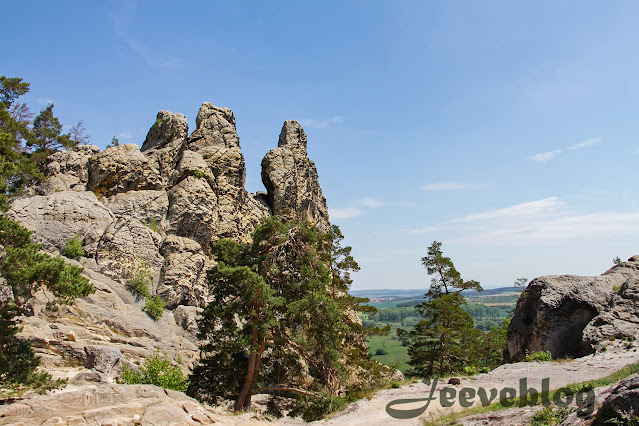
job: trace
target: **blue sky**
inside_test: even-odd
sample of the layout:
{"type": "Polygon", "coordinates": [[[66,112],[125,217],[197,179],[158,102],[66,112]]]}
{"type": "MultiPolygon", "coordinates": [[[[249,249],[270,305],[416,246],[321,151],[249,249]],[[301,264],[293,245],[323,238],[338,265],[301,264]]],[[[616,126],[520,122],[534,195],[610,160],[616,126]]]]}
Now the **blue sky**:
{"type": "Polygon", "coordinates": [[[464,278],[478,280],[486,287],[511,285],[515,278],[555,274],[596,275],[609,268],[615,255],[625,259],[639,252],[638,152],[639,148],[639,3],[628,1],[602,2],[589,1],[537,2],[487,1],[343,1],[316,2],[118,1],[89,2],[9,1],[3,4],[5,42],[2,53],[2,75],[22,77],[31,84],[31,92],[22,99],[36,112],[53,100],[56,114],[68,128],[83,119],[92,143],[104,148],[115,135],[120,141],[141,144],[159,109],[184,113],[193,131],[197,110],[203,101],[233,109],[247,165],[247,190],[261,191],[260,160],[276,143],[284,119],[296,119],[303,124],[309,138],[309,157],[315,161],[333,222],[339,224],[363,270],[355,275],[354,289],[385,288],[427,288],[429,280],[420,262],[432,240],[442,241],[444,253],[451,257],[464,278]]]}

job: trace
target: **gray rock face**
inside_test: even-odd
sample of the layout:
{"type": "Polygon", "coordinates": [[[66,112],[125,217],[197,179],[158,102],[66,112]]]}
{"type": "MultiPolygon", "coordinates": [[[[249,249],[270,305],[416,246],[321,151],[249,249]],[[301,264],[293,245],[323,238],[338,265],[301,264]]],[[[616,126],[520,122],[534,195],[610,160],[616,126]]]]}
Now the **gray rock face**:
{"type": "Polygon", "coordinates": [[[40,242],[49,250],[62,252],[66,245],[67,241],[77,235],[84,241],[84,248],[89,256],[94,255],[100,238],[116,219],[109,209],[99,202],[94,194],[90,192],[63,191],[61,192],[54,192],[46,196],[37,196],[18,198],[12,202],[9,216],[34,232],[33,237],[40,242]]]}
{"type": "Polygon", "coordinates": [[[159,253],[161,236],[135,219],[127,217],[121,217],[106,230],[99,242],[95,258],[100,271],[105,275],[115,279],[124,279],[130,276],[137,267],[144,267],[155,273],[159,273],[163,260],[159,253]]]}
{"type": "Polygon", "coordinates": [[[599,411],[600,415],[607,419],[615,418],[621,421],[625,420],[629,420],[632,415],[636,416],[639,412],[639,374],[635,374],[619,382],[608,397],[604,401],[599,411]]]}
{"type": "Polygon", "coordinates": [[[110,197],[106,197],[101,200],[103,204],[111,210],[115,217],[119,218],[126,217],[136,219],[142,223],[147,224],[155,224],[160,232],[162,231],[163,223],[166,217],[169,205],[168,195],[165,190],[142,190],[140,191],[131,191],[123,193],[118,193],[110,197]]]}
{"type": "Polygon", "coordinates": [[[48,157],[45,162],[45,169],[44,173],[47,178],[44,183],[39,186],[38,191],[42,196],[57,191],[73,190],[80,191],[85,191],[88,178],[88,162],[91,156],[99,152],[99,147],[92,145],[79,145],[72,150],[59,151],[48,157]]]}
{"type": "Polygon", "coordinates": [[[267,190],[269,204],[273,213],[287,221],[309,221],[317,225],[320,230],[327,232],[330,228],[327,204],[321,190],[315,165],[307,156],[306,150],[307,144],[307,137],[300,124],[296,121],[286,121],[281,132],[277,148],[271,150],[264,158],[262,162],[262,180],[267,190]]]}
{"type": "Polygon", "coordinates": [[[111,372],[115,366],[119,363],[122,355],[120,349],[112,346],[88,346],[84,349],[87,354],[88,367],[94,369],[99,372],[107,374],[111,372]]]}
{"type": "Polygon", "coordinates": [[[207,285],[205,281],[206,277],[206,272],[214,263],[206,256],[201,247],[196,241],[187,238],[170,235],[163,242],[161,252],[165,260],[160,277],[160,283],[156,292],[166,301],[168,308],[172,309],[182,305],[203,306],[209,301],[207,285]]]}
{"type": "Polygon", "coordinates": [[[569,275],[541,277],[533,280],[519,298],[514,315],[507,332],[507,347],[504,352],[504,360],[509,363],[523,360],[527,352],[532,352],[549,350],[554,358],[567,357],[579,357],[592,353],[599,342],[622,329],[627,331],[635,324],[639,323],[637,317],[639,313],[635,299],[636,280],[639,276],[639,262],[631,260],[613,268],[599,277],[582,277],[569,275]],[[626,323],[616,323],[615,318],[624,318],[626,323]],[[614,290],[621,288],[619,294],[614,290]]]}
{"type": "Polygon", "coordinates": [[[181,145],[187,136],[188,132],[188,122],[186,118],[183,114],[166,111],[160,111],[157,115],[156,122],[149,131],[145,140],[140,149],[142,152],[153,149],[162,149],[168,147],[175,147],[181,145]]]}
{"type": "Polygon", "coordinates": [[[120,192],[125,192],[133,190],[142,190],[146,189],[159,190],[164,186],[158,170],[151,159],[140,152],[138,146],[133,144],[125,144],[108,148],[104,151],[91,157],[89,161],[89,180],[87,188],[95,193],[98,198],[107,197],[120,192]]]}
{"type": "MultiPolygon", "coordinates": [[[[133,385],[96,384],[56,393],[50,393],[46,395],[36,395],[12,404],[0,406],[0,416],[3,424],[27,425],[189,425],[212,424],[218,422],[226,423],[222,416],[182,393],[164,389],[151,385],[133,385]]],[[[247,422],[253,422],[247,418],[247,422]]]]}

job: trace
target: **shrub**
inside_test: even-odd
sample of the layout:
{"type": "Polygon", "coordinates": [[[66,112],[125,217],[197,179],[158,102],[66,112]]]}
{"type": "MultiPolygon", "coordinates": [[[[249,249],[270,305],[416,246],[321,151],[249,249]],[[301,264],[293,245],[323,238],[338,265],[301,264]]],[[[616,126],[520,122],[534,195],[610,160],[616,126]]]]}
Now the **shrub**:
{"type": "Polygon", "coordinates": [[[196,170],[193,172],[193,176],[195,176],[197,178],[203,178],[205,177],[204,173],[200,170],[196,170]]]}
{"type": "Polygon", "coordinates": [[[157,221],[155,218],[151,218],[146,224],[149,228],[155,232],[159,232],[159,226],[157,221]]]}
{"type": "Polygon", "coordinates": [[[545,350],[547,351],[540,351],[529,353],[526,356],[525,361],[527,362],[540,361],[552,361],[552,356],[549,350],[545,350]]]}
{"type": "Polygon", "coordinates": [[[77,259],[81,257],[85,256],[85,252],[82,246],[83,246],[82,241],[78,235],[75,236],[67,240],[64,252],[65,256],[71,259],[77,259]]]}
{"type": "Polygon", "coordinates": [[[179,367],[171,365],[170,361],[166,358],[157,354],[153,358],[145,360],[144,364],[139,367],[139,371],[135,371],[123,365],[119,381],[128,384],[150,384],[164,388],[178,391],[185,392],[188,386],[188,380],[179,367]]]}
{"type": "Polygon", "coordinates": [[[152,280],[152,276],[151,272],[148,267],[145,263],[140,263],[135,267],[131,276],[127,280],[126,286],[138,299],[149,295],[149,291],[148,286],[152,280]]]}
{"type": "Polygon", "coordinates": [[[147,297],[143,310],[145,312],[153,319],[157,321],[158,319],[162,317],[165,308],[165,304],[161,297],[156,295],[152,297],[147,297]]]}
{"type": "Polygon", "coordinates": [[[572,407],[558,407],[548,406],[536,413],[531,419],[531,425],[535,426],[539,425],[540,426],[558,425],[575,409],[572,407]]]}
{"type": "Polygon", "coordinates": [[[383,345],[383,346],[379,348],[375,351],[375,355],[386,355],[389,353],[385,345],[383,345]]]}

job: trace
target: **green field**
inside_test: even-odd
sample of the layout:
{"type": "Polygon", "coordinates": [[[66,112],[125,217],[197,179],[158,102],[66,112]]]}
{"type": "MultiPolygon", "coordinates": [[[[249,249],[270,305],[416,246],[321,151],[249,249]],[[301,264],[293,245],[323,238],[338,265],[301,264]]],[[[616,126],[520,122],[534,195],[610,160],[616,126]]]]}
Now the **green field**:
{"type": "MultiPolygon", "coordinates": [[[[404,316],[413,316],[411,307],[396,307],[400,304],[422,299],[424,293],[417,291],[399,291],[395,293],[391,290],[379,290],[368,293],[361,291],[358,297],[396,297],[400,300],[374,302],[368,303],[378,309],[378,315],[374,316],[363,314],[361,319],[375,326],[382,327],[390,324],[391,332],[386,336],[369,336],[367,340],[369,351],[375,360],[383,364],[395,367],[404,373],[411,367],[406,363],[409,359],[406,347],[402,346],[400,341],[396,336],[397,328],[411,329],[413,325],[402,326],[398,317],[389,315],[394,312],[404,311],[404,316]],[[388,353],[384,355],[375,355],[376,351],[383,346],[388,353]]],[[[491,326],[500,326],[510,310],[514,308],[521,292],[519,288],[499,288],[480,293],[471,293],[465,296],[467,300],[467,309],[473,317],[476,327],[487,331],[491,326]]],[[[407,320],[419,321],[419,315],[415,310],[414,317],[407,320]]]]}

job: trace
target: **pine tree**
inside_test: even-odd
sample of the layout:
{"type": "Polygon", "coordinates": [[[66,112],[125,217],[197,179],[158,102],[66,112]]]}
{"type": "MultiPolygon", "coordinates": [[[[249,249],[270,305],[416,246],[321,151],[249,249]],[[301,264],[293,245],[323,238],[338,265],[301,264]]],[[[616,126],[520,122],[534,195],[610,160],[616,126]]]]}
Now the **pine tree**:
{"type": "Polygon", "coordinates": [[[53,116],[53,110],[54,104],[50,104],[43,108],[40,112],[34,119],[31,133],[31,137],[27,140],[27,147],[31,148],[32,152],[32,157],[37,164],[42,165],[46,157],[55,152],[61,149],[69,149],[77,146],[78,141],[72,140],[70,134],[62,134],[62,126],[57,117],[53,116]]]}
{"type": "Polygon", "coordinates": [[[18,193],[25,187],[41,179],[36,166],[26,155],[25,142],[31,135],[29,123],[30,114],[26,105],[17,103],[17,99],[29,91],[29,84],[24,82],[19,78],[8,78],[1,75],[0,80],[0,210],[6,210],[9,197],[18,193]]]}
{"type": "Polygon", "coordinates": [[[481,291],[480,283],[472,280],[464,282],[450,258],[443,255],[440,242],[434,241],[428,249],[428,254],[422,259],[422,263],[426,268],[429,275],[433,275],[430,288],[426,294],[424,302],[415,307],[423,318],[412,331],[398,330],[398,336],[408,343],[409,364],[413,367],[409,374],[424,377],[433,376],[436,372],[440,375],[449,372],[459,371],[469,361],[474,359],[473,349],[479,336],[479,331],[475,329],[472,317],[463,308],[466,302],[461,292],[470,289],[481,291]]]}
{"type": "MultiPolygon", "coordinates": [[[[321,234],[310,224],[284,224],[275,218],[269,218],[255,230],[252,244],[241,244],[231,240],[220,240],[211,248],[219,264],[208,272],[208,281],[215,300],[204,309],[199,326],[203,357],[192,373],[189,393],[205,401],[214,402],[218,397],[235,399],[235,411],[243,411],[250,407],[252,394],[269,390],[272,394],[271,408],[277,411],[283,396],[297,401],[297,413],[302,414],[302,409],[319,401],[329,401],[345,383],[349,359],[341,352],[351,342],[364,340],[360,324],[360,338],[355,337],[357,327],[344,310],[347,298],[332,296],[332,286],[339,286],[342,291],[346,291],[349,283],[333,281],[331,262],[333,234],[321,234]]],[[[357,350],[353,349],[351,356],[356,356],[357,350]]],[[[351,267],[357,265],[349,260],[351,267]]]]}

